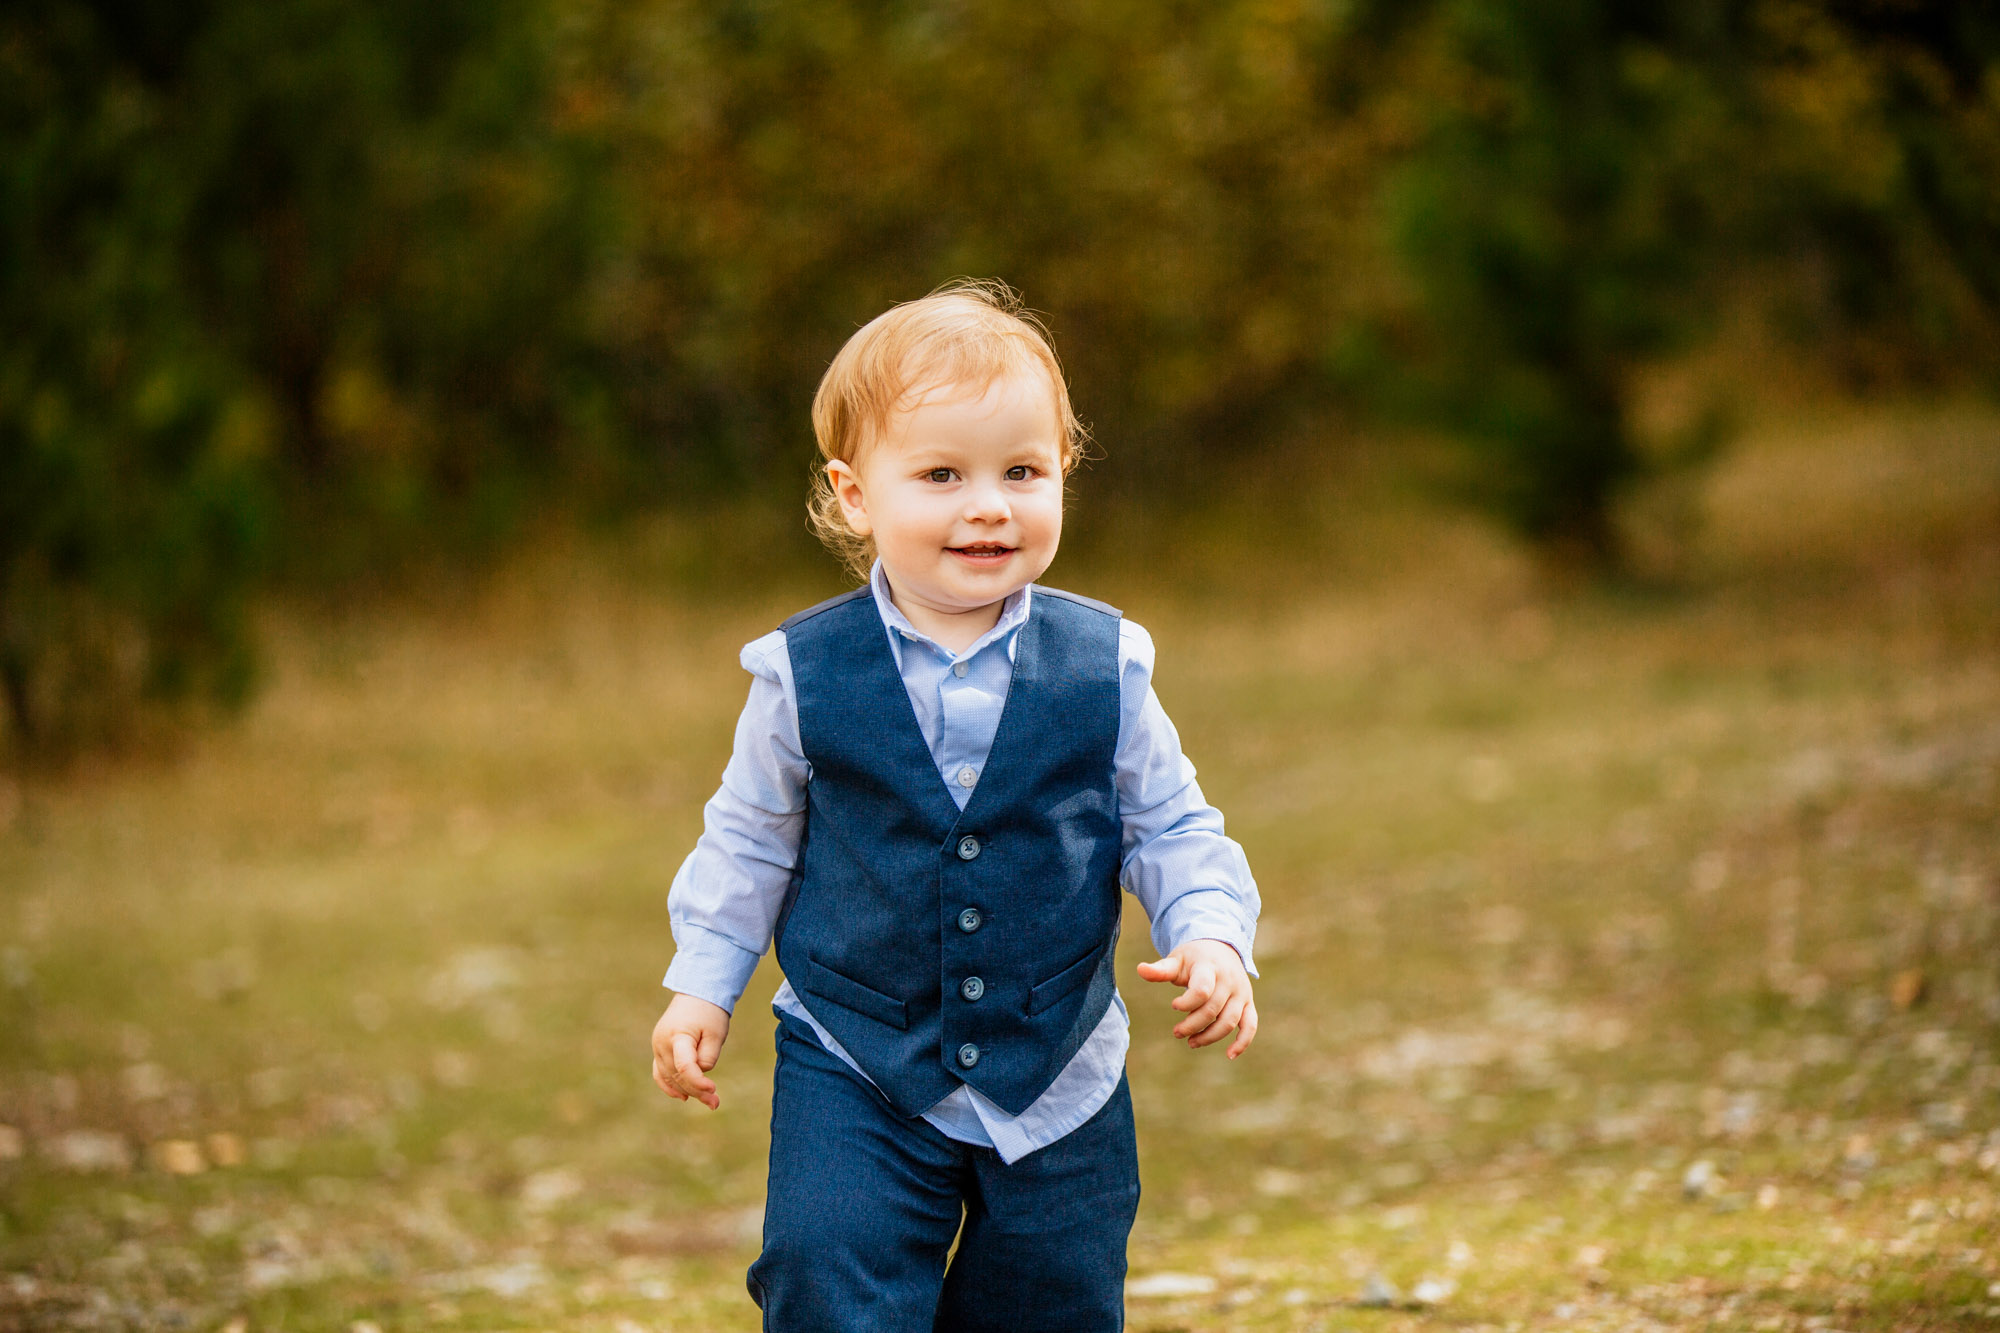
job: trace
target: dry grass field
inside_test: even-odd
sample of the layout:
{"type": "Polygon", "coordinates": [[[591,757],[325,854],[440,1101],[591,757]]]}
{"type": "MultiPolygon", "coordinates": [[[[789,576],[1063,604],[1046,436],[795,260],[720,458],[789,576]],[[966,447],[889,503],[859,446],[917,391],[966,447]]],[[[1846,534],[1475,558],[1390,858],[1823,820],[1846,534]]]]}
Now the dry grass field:
{"type": "MultiPolygon", "coordinates": [[[[1674,583],[1612,590],[1551,587],[1518,552],[1458,517],[1279,480],[1197,525],[1104,516],[1050,579],[1121,603],[1161,644],[1159,690],[1261,882],[1261,1038],[1235,1066],[1171,1041],[1165,991],[1127,984],[1145,1185],[1128,1306],[1133,1329],[1946,1329],[2000,1327],[2000,419],[1966,408],[1912,408],[1759,427],[1709,480],[1674,583]]],[[[0,784],[0,1328],[746,1330],[770,1091],[769,964],[738,1012],[716,1115],[667,1101],[648,1082],[646,1044],[670,950],[664,895],[724,759],[743,687],[736,646],[834,586],[756,566],[710,568],[707,593],[579,543],[531,556],[479,589],[360,612],[273,611],[271,684],[249,715],[174,751],[0,784]]]]}

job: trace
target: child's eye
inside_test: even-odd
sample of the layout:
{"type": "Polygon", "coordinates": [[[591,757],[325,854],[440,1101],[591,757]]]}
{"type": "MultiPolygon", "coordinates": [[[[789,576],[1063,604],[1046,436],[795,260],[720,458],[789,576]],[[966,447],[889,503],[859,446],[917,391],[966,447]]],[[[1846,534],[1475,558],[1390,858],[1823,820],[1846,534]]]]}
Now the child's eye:
{"type": "Polygon", "coordinates": [[[1019,482],[1029,480],[1035,470],[1026,465],[1015,465],[1007,470],[1004,477],[1010,481],[1019,482]]]}
{"type": "Polygon", "coordinates": [[[926,475],[928,481],[939,484],[948,483],[954,479],[954,474],[951,469],[943,468],[931,469],[926,475]]]}

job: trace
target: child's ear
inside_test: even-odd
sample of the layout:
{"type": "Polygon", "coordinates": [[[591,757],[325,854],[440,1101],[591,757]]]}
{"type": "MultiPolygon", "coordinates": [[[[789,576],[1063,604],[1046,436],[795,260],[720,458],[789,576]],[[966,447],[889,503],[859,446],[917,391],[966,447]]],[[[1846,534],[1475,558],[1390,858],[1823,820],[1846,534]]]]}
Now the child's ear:
{"type": "Polygon", "coordinates": [[[867,514],[864,495],[858,475],[848,461],[836,459],[826,463],[826,473],[830,486],[849,529],[859,536],[866,537],[872,534],[872,525],[867,514]]]}

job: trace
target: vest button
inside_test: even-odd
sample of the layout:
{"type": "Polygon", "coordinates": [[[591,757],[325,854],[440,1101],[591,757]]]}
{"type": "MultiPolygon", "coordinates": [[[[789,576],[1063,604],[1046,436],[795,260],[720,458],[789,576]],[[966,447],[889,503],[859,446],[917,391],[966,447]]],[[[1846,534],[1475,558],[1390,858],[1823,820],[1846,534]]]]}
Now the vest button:
{"type": "Polygon", "coordinates": [[[956,852],[960,859],[967,861],[973,860],[980,854],[981,846],[975,836],[967,835],[960,839],[957,845],[956,852]]]}
{"type": "Polygon", "coordinates": [[[983,980],[976,976],[965,978],[959,990],[966,1001],[975,1002],[982,998],[985,991],[985,986],[983,980]]]}
{"type": "Polygon", "coordinates": [[[957,922],[959,929],[963,932],[969,934],[978,930],[983,922],[983,917],[979,910],[969,906],[958,915],[957,922]]]}
{"type": "Polygon", "coordinates": [[[978,1063],[981,1053],[978,1047],[971,1043],[966,1043],[959,1048],[956,1054],[957,1061],[961,1067],[968,1069],[972,1068],[978,1063]]]}

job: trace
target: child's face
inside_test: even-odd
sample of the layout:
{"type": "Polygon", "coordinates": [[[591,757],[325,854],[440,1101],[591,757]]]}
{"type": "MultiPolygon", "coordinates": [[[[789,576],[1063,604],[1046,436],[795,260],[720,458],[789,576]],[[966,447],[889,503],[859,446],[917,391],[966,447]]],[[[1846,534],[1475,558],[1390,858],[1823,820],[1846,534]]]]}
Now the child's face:
{"type": "Polygon", "coordinates": [[[946,616],[982,612],[1041,575],[1055,555],[1061,532],[1063,488],[1061,429],[1051,388],[1041,375],[1012,373],[981,390],[942,384],[914,395],[852,464],[836,460],[826,466],[849,526],[873,540],[899,606],[946,616]]]}

